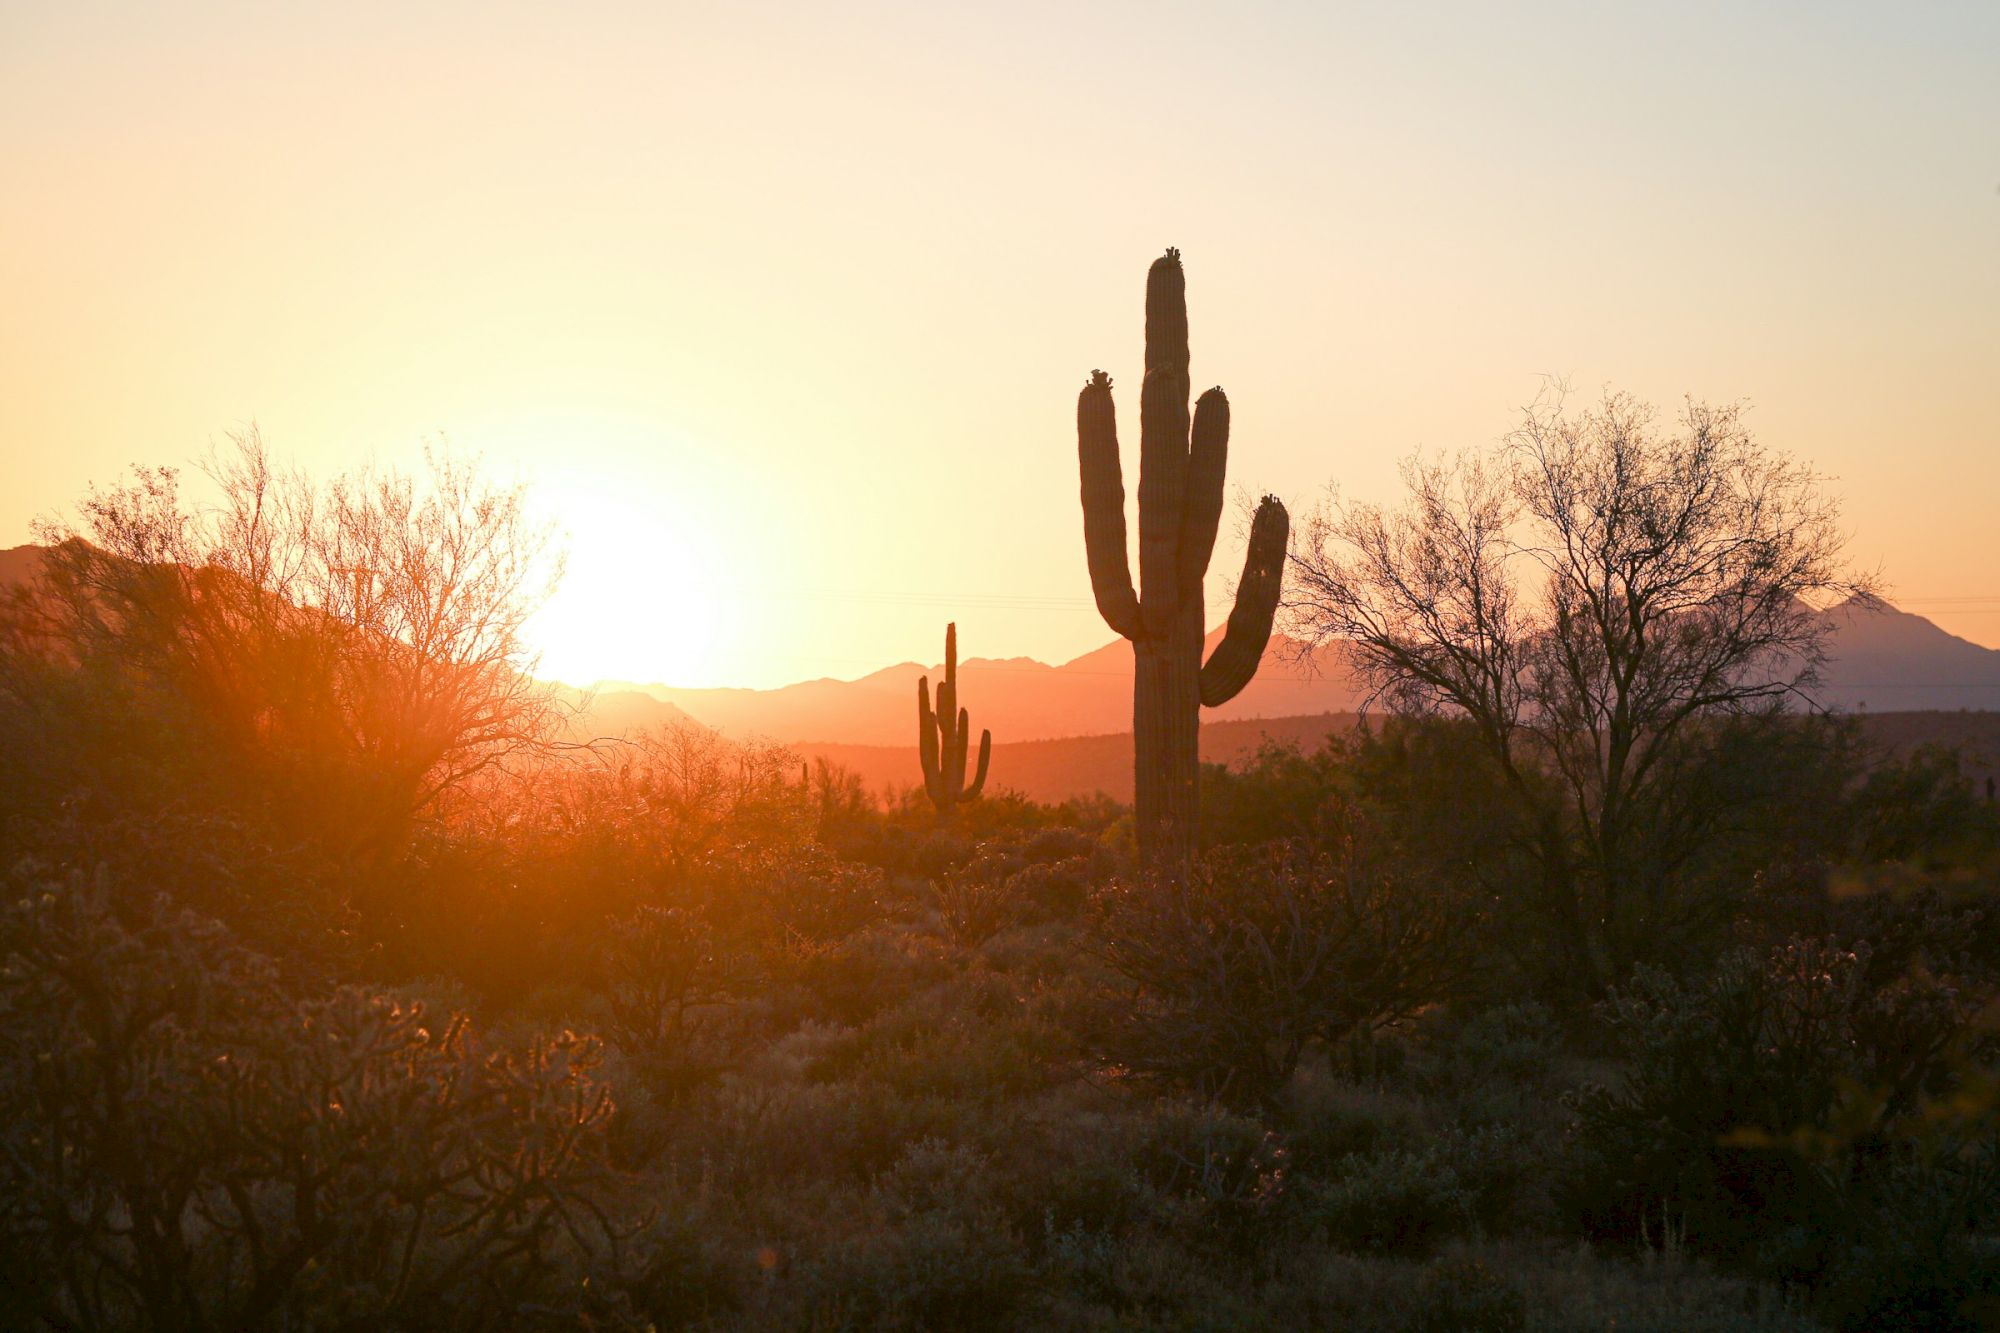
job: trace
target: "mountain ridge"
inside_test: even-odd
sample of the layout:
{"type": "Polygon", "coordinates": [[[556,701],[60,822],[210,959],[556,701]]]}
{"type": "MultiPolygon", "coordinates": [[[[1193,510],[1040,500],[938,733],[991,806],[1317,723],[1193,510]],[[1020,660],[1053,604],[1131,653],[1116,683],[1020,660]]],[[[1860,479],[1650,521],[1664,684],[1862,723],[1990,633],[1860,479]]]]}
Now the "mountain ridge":
{"type": "MultiPolygon", "coordinates": [[[[2000,711],[2000,650],[1985,648],[1886,602],[1856,600],[1823,610],[1833,627],[1821,685],[1810,694],[1818,706],[1848,712],[2000,711]]],[[[828,677],[764,690],[741,687],[685,688],[627,682],[601,682],[599,687],[638,693],[675,707],[726,734],[812,747],[901,745],[911,730],[916,680],[942,668],[904,661],[847,682],[828,677]]],[[[1026,657],[961,659],[960,697],[973,714],[973,725],[992,730],[997,744],[1111,735],[1129,730],[1131,665],[1129,646],[1117,639],[1055,666],[1026,657]]],[[[1204,724],[1360,712],[1367,692],[1340,662],[1338,646],[1321,651],[1315,671],[1300,667],[1296,642],[1275,633],[1256,675],[1240,696],[1218,709],[1203,711],[1204,724]]],[[[1207,636],[1210,649],[1222,634],[1220,626],[1207,636]]]]}

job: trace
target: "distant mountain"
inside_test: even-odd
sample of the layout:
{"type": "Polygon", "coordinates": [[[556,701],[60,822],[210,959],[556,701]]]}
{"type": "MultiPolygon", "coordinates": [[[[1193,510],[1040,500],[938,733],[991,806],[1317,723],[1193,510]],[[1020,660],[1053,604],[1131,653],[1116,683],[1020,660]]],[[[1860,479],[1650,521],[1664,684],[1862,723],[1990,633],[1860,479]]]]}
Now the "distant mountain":
{"type": "Polygon", "coordinates": [[[37,545],[26,545],[14,548],[0,549],[0,588],[27,583],[39,577],[41,563],[45,548],[37,545]]]}
{"type": "Polygon", "coordinates": [[[679,707],[641,692],[604,689],[589,692],[558,685],[556,692],[558,701],[565,714],[567,738],[572,741],[625,738],[683,723],[700,725],[679,707]]]}
{"type": "Polygon", "coordinates": [[[1928,620],[1880,601],[1855,601],[1832,608],[1826,613],[1834,627],[1823,684],[1815,696],[1822,705],[1848,711],[1980,710],[2000,712],[2000,650],[1986,648],[1946,632],[1928,620]]]}
{"type": "MultiPolygon", "coordinates": [[[[1844,711],[2000,710],[2000,652],[1951,635],[1922,617],[1881,604],[1847,603],[1826,612],[1833,629],[1817,703],[1844,711]]],[[[915,686],[920,675],[936,676],[941,668],[905,662],[850,682],[824,679],[768,690],[686,689],[605,681],[601,690],[642,693],[675,706],[724,733],[810,746],[903,746],[913,733],[915,686]]],[[[1130,646],[1120,639],[1057,667],[1026,658],[965,660],[960,662],[960,695],[978,728],[991,728],[997,744],[1116,734],[1130,730],[1132,659],[1130,646]]],[[[1354,713],[1365,693],[1345,669],[1337,646],[1321,653],[1317,672],[1304,672],[1293,659],[1293,644],[1275,635],[1256,676],[1239,696],[1220,709],[1203,711],[1203,723],[1354,713]]],[[[1208,636],[1210,649],[1221,635],[1219,629],[1208,636]]]]}
{"type": "MultiPolygon", "coordinates": [[[[823,679],[772,689],[687,689],[613,681],[599,682],[600,691],[639,691],[676,707],[731,736],[759,735],[782,742],[839,745],[903,745],[913,735],[917,681],[926,674],[935,681],[942,669],[906,661],[852,681],[823,679]]],[[[1124,732],[1131,728],[1131,646],[1120,640],[1056,667],[1028,658],[960,660],[959,697],[971,711],[974,728],[991,729],[998,743],[1124,732]]],[[[1355,712],[1363,695],[1329,657],[1318,672],[1308,673],[1284,656],[1285,642],[1275,635],[1258,674],[1238,697],[1220,709],[1204,711],[1204,722],[1355,712]]],[[[1220,628],[1208,637],[1210,649],[1221,638],[1220,628]]]]}

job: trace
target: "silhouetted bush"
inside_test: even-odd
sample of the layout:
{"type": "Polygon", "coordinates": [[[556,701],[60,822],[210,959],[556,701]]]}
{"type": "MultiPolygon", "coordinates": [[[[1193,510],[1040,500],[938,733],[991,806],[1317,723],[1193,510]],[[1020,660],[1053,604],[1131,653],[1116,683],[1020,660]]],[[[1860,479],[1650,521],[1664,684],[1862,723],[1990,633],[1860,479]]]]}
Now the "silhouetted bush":
{"type": "Polygon", "coordinates": [[[1134,1153],[1134,1165],[1145,1182],[1179,1212],[1186,1214],[1185,1225],[1238,1248],[1265,1243],[1288,1220],[1292,1182],[1290,1155],[1281,1137],[1256,1117],[1233,1112],[1213,1103],[1168,1100],[1148,1119],[1134,1153]]]}
{"type": "Polygon", "coordinates": [[[1867,1327],[1891,1304],[1907,1326],[1957,1327],[1955,1312],[1976,1288],[1973,1232],[2000,1216],[2000,1157],[1982,1118],[1938,1117],[1986,1041],[1970,1021],[1988,999],[1923,971],[1871,977],[1867,946],[1795,940],[1766,955],[1733,952],[1714,972],[1686,983],[1644,970],[1608,1000],[1603,1013],[1629,1066],[1620,1086],[1589,1088],[1576,1098],[1577,1155],[1570,1195],[1586,1227],[1601,1233],[1682,1243],[1821,1289],[1846,1326],[1867,1327]]]}
{"type": "Polygon", "coordinates": [[[1169,1079],[1247,1105],[1269,1100],[1291,1075],[1308,1043],[1335,1041],[1360,1028],[1392,1022],[1450,994],[1469,958],[1466,917],[1447,896],[1391,880],[1359,837],[1328,849],[1286,843],[1252,851],[1223,848],[1203,856],[1187,874],[1145,876],[1113,886],[1100,896],[1095,927],[1096,948],[1105,962],[1135,985],[1134,994],[1099,1037],[1105,1054],[1128,1070],[1169,1079]]]}
{"type": "Polygon", "coordinates": [[[1331,1178],[1310,1188],[1306,1211],[1308,1219],[1338,1248],[1366,1252],[1423,1255],[1446,1239],[1469,1230],[1474,1220],[1473,1201],[1444,1154],[1434,1149],[1396,1148],[1372,1155],[1355,1154],[1332,1164],[1331,1178]]]}
{"type": "Polygon", "coordinates": [[[698,908],[646,907],[611,926],[594,979],[602,995],[603,1033],[622,1051],[656,1098],[671,1101],[733,1066],[745,1048],[747,1036],[741,1019],[729,1009],[730,1002],[749,993],[758,976],[751,960],[719,938],[698,908]]]}

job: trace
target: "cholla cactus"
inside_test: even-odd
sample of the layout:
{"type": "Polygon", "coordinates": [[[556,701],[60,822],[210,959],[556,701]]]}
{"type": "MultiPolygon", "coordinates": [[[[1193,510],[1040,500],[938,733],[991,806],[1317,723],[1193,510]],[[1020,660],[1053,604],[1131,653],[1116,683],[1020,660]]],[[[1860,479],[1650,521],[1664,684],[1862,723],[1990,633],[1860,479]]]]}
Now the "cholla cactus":
{"type": "Polygon", "coordinates": [[[920,678],[918,694],[919,746],[926,793],[936,809],[940,821],[950,821],[959,803],[979,799],[987,775],[991,748],[990,731],[981,730],[975,777],[968,788],[966,782],[969,734],[969,713],[958,705],[956,675],[957,655],[955,622],[947,627],[944,677],[938,689],[936,709],[932,707],[927,677],[920,678]]]}
{"type": "Polygon", "coordinates": [[[1221,388],[1206,390],[1189,413],[1189,354],[1184,275],[1178,251],[1170,248],[1149,271],[1146,296],[1145,375],[1141,393],[1140,591],[1135,593],[1128,562],[1122,476],[1110,378],[1094,371],[1078,401],[1079,456],[1087,558],[1097,606],[1109,626],[1134,643],[1135,782],[1139,842],[1149,859],[1183,861],[1191,847],[1198,810],[1198,726],[1200,706],[1217,706],[1236,696],[1254,675],[1269,637],[1282,576],[1289,520],[1283,504],[1267,494],[1253,517],[1246,563],[1224,640],[1203,665],[1204,613],[1203,582],[1220,524],[1230,408],[1221,388]]]}

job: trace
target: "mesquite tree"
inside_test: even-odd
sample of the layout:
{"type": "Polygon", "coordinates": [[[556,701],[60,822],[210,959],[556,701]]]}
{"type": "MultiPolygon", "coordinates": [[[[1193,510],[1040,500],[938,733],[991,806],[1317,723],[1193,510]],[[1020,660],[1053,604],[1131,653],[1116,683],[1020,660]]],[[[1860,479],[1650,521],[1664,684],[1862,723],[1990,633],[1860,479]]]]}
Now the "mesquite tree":
{"type": "Polygon", "coordinates": [[[1832,625],[1812,604],[1871,593],[1874,579],[1847,571],[1837,505],[1814,470],[1756,442],[1733,407],[1689,402],[1677,429],[1661,430],[1647,405],[1613,393],[1592,410],[1566,411],[1560,398],[1532,406],[1505,445],[1445,462],[1409,461],[1407,503],[1394,508],[1335,500],[1310,518],[1293,558],[1288,630],[1309,647],[1328,647],[1396,711],[1467,719],[1516,808],[1544,880],[1536,892],[1555,926],[1569,975],[1601,987],[1694,929],[1714,928],[1688,874],[1691,857],[1733,811],[1707,794],[1729,733],[1719,722],[1772,712],[1814,687],[1832,625]]]}
{"type": "Polygon", "coordinates": [[[927,676],[919,679],[918,697],[919,750],[927,794],[942,821],[950,821],[958,804],[978,799],[982,791],[990,762],[991,733],[982,729],[975,776],[969,787],[966,783],[970,714],[957,704],[957,659],[955,622],[947,627],[944,676],[938,689],[936,710],[932,708],[927,676]]]}
{"type": "Polygon", "coordinates": [[[1282,576],[1290,520],[1281,502],[1265,495],[1252,520],[1246,563],[1224,639],[1205,665],[1201,659],[1205,626],[1203,583],[1221,517],[1229,422],[1229,403],[1219,386],[1203,393],[1190,414],[1189,348],[1184,275],[1178,251],[1170,248],[1149,270],[1146,301],[1145,372],[1141,393],[1140,586],[1136,594],[1128,565],[1123,486],[1110,378],[1096,370],[1078,398],[1079,456],[1087,558],[1097,606],[1109,626],[1134,644],[1134,711],[1136,800],[1140,849],[1149,859],[1180,861],[1191,847],[1198,813],[1198,709],[1232,699],[1254,675],[1268,641],[1282,576]]]}

